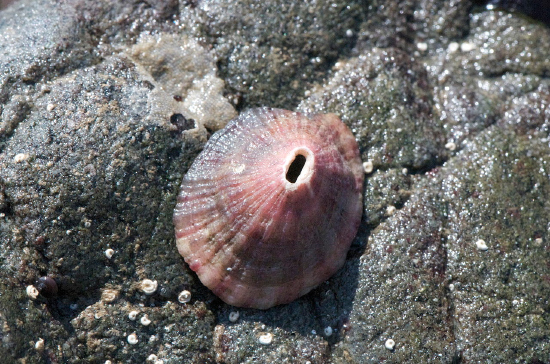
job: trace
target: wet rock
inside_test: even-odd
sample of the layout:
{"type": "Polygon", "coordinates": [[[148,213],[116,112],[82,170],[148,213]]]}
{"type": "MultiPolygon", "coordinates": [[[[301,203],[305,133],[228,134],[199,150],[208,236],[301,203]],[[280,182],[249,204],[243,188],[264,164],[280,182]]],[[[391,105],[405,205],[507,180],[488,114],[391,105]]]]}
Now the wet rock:
{"type": "Polygon", "coordinates": [[[374,48],[368,52],[350,60],[337,64],[333,75],[326,84],[312,91],[310,96],[299,105],[298,110],[306,112],[330,112],[338,114],[355,134],[359,142],[363,160],[372,160],[375,166],[385,169],[391,167],[406,167],[414,169],[426,169],[444,158],[445,153],[443,124],[432,116],[433,109],[431,90],[425,69],[405,53],[394,49],[385,50],[374,48]]]}
{"type": "Polygon", "coordinates": [[[516,16],[510,13],[495,10],[475,13],[471,17],[471,30],[468,37],[456,43],[458,47],[450,47],[445,67],[455,70],[456,75],[463,74],[473,77],[481,75],[487,77],[497,78],[507,73],[512,74],[516,73],[540,76],[547,75],[550,69],[550,60],[546,57],[548,48],[550,44],[550,29],[538,23],[531,21],[527,18],[516,16]]]}
{"type": "Polygon", "coordinates": [[[299,100],[299,96],[317,79],[322,77],[339,55],[348,52],[351,48],[355,32],[364,16],[364,1],[319,1],[291,2],[278,0],[265,2],[247,1],[208,0],[196,2],[196,7],[186,8],[183,13],[185,23],[200,24],[193,26],[199,37],[205,37],[209,43],[213,44],[216,52],[220,55],[220,71],[232,93],[241,95],[246,106],[269,106],[289,109],[295,107],[299,100]]]}
{"type": "Polygon", "coordinates": [[[453,143],[455,149],[460,149],[462,143],[468,136],[473,135],[496,122],[500,111],[500,100],[496,100],[496,96],[488,90],[476,87],[459,85],[445,85],[446,86],[440,88],[437,97],[441,103],[442,117],[445,121],[445,128],[447,132],[447,143],[453,143]]]}
{"type": "Polygon", "coordinates": [[[524,18],[500,11],[486,11],[477,13],[471,16],[471,30],[468,37],[461,40],[448,43],[443,49],[435,50],[426,59],[428,77],[434,86],[435,114],[443,121],[448,143],[453,143],[459,151],[462,143],[468,136],[473,136],[503,117],[503,112],[508,108],[507,103],[514,98],[536,90],[541,82],[541,76],[547,74],[549,64],[545,45],[540,49],[539,44],[550,44],[550,32],[548,28],[524,18]],[[511,34],[518,34],[517,38],[511,39],[511,34]]]}
{"type": "Polygon", "coordinates": [[[209,362],[213,360],[209,344],[212,340],[213,330],[213,316],[202,303],[191,306],[170,302],[158,307],[143,307],[125,302],[114,305],[100,302],[89,306],[70,322],[76,331],[71,343],[72,352],[68,358],[83,358],[87,361],[105,362],[106,360],[128,362],[155,362],[154,358],[165,363],[186,363],[209,362]]]}
{"type": "Polygon", "coordinates": [[[417,184],[414,194],[404,207],[378,226],[369,238],[367,250],[360,260],[358,288],[350,318],[351,328],[338,348],[342,356],[348,356],[357,361],[377,360],[390,354],[384,344],[388,338],[396,342],[390,357],[397,362],[412,360],[454,362],[458,360],[496,360],[504,362],[512,360],[548,360],[549,343],[542,338],[549,336],[547,302],[550,271],[546,262],[550,257],[546,240],[550,207],[547,200],[539,197],[549,193],[549,151],[546,143],[495,125],[470,141],[465,148],[443,167],[429,173],[424,181],[417,184]],[[411,326],[416,335],[409,336],[411,326]]]}
{"type": "MultiPolygon", "coordinates": [[[[114,58],[99,65],[83,69],[49,84],[49,92],[34,99],[36,108],[27,119],[19,124],[3,154],[1,176],[12,213],[0,230],[0,234],[8,249],[3,252],[4,270],[19,272],[10,277],[6,283],[12,290],[42,272],[62,279],[59,295],[76,302],[83,297],[97,297],[100,288],[108,282],[120,282],[126,295],[133,295],[132,280],[126,279],[134,274],[143,278],[155,278],[157,270],[153,269],[155,262],[162,261],[163,277],[159,277],[161,284],[180,285],[193,280],[177,256],[168,253],[157,244],[172,235],[170,198],[174,198],[179,179],[175,168],[185,163],[181,153],[197,151],[206,139],[200,132],[177,136],[169,120],[170,110],[166,110],[163,118],[154,112],[148,97],[150,91],[128,60],[114,58]],[[39,238],[45,241],[39,251],[26,246],[39,238]],[[103,251],[109,248],[117,252],[112,262],[107,259],[103,251]],[[148,224],[134,224],[144,218],[148,220],[148,224]],[[151,159],[151,154],[162,158],[151,159]],[[170,196],[166,202],[162,196],[170,196]]],[[[39,327],[30,326],[13,337],[15,342],[25,342],[37,335],[39,327]]],[[[56,339],[61,341],[69,332],[61,330],[56,339]]],[[[72,316],[70,312],[59,316],[72,316]]],[[[31,326],[34,320],[26,320],[31,326]]]]}
{"type": "Polygon", "coordinates": [[[379,225],[381,221],[391,216],[394,210],[402,207],[410,197],[411,193],[411,187],[415,178],[409,174],[408,170],[405,168],[401,170],[395,169],[391,169],[387,171],[380,171],[367,178],[365,183],[364,204],[364,218],[367,224],[373,228],[379,225]]]}
{"type": "Polygon", "coordinates": [[[520,134],[544,138],[550,136],[550,84],[547,82],[540,85],[537,89],[522,96],[511,99],[511,107],[505,112],[501,123],[516,130],[520,134]]]}
{"type": "Polygon", "coordinates": [[[529,361],[548,361],[550,352],[550,341],[543,339],[550,335],[550,328],[544,323],[549,320],[547,292],[550,288],[550,268],[547,263],[550,258],[550,249],[547,241],[550,207],[547,199],[538,197],[550,193],[549,173],[550,153],[547,143],[495,127],[483,132],[469,144],[465,151],[449,164],[442,173],[441,185],[443,193],[441,197],[446,206],[447,224],[447,270],[450,299],[453,303],[453,320],[455,327],[456,344],[464,360],[529,361]],[[475,244],[481,239],[485,242],[488,250],[481,250],[475,244]],[[469,218],[464,219],[465,212],[469,218]]]}
{"type": "Polygon", "coordinates": [[[375,230],[369,238],[366,251],[359,259],[359,276],[352,310],[350,313],[348,326],[342,333],[343,339],[337,346],[336,362],[362,362],[366,363],[385,359],[394,362],[416,361],[421,362],[453,362],[458,354],[455,344],[452,326],[451,304],[445,284],[447,275],[446,268],[447,254],[445,246],[444,220],[441,214],[441,207],[436,197],[426,193],[420,193],[409,200],[403,208],[390,217],[375,230]],[[394,349],[390,351],[385,344],[390,339],[395,342],[394,349]]]}
{"type": "Polygon", "coordinates": [[[469,18],[472,2],[468,0],[457,0],[449,2],[443,2],[435,0],[401,1],[390,1],[377,0],[367,2],[367,19],[361,25],[358,35],[356,49],[362,52],[373,47],[392,48],[399,48],[411,54],[423,48],[418,43],[424,43],[428,49],[436,49],[451,39],[462,38],[469,31],[469,18]]]}
{"type": "Polygon", "coordinates": [[[20,3],[16,3],[2,11],[0,23],[1,30],[0,37],[0,152],[4,147],[6,140],[20,122],[26,118],[32,105],[32,99],[29,95],[37,91],[37,86],[43,81],[52,79],[77,67],[88,65],[96,61],[89,35],[79,25],[74,9],[67,7],[60,11],[56,5],[47,0],[34,2],[34,6],[26,6],[20,3]]]}
{"type": "Polygon", "coordinates": [[[550,4],[544,0],[486,0],[484,1],[478,1],[478,2],[486,4],[486,6],[491,8],[500,7],[509,11],[519,12],[523,13],[528,16],[541,21],[550,26],[550,4]]]}
{"type": "Polygon", "coordinates": [[[280,329],[274,329],[265,325],[247,321],[243,323],[229,326],[217,325],[214,331],[214,348],[216,352],[216,361],[235,364],[242,363],[253,363],[257,357],[261,357],[263,362],[281,362],[286,361],[320,363],[328,362],[329,356],[329,347],[326,341],[320,336],[311,335],[304,337],[298,333],[280,329]]]}
{"type": "Polygon", "coordinates": [[[0,354],[8,362],[144,362],[278,362],[300,360],[313,363],[378,362],[548,362],[549,215],[549,48],[550,32],[544,25],[519,14],[473,6],[471,2],[430,0],[290,3],[273,0],[261,3],[214,1],[38,1],[20,1],[0,12],[0,292],[0,354]],[[239,315],[204,288],[178,255],[173,236],[172,213],[182,176],[209,137],[240,109],[254,105],[336,113],[353,129],[367,166],[364,221],[341,270],[307,295],[291,303],[264,311],[239,309],[239,315]],[[58,286],[57,296],[32,298],[26,291],[39,277],[52,277],[58,286]],[[144,280],[156,282],[156,290],[142,291],[144,280]],[[181,291],[191,292],[190,300],[177,301],[181,291]]]}

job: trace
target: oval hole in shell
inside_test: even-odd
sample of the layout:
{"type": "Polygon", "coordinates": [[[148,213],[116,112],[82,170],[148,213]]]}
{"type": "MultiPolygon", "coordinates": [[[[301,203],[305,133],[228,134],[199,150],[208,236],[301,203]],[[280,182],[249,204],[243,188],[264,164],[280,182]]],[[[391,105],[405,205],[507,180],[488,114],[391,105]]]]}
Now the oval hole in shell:
{"type": "Polygon", "coordinates": [[[294,190],[305,183],[309,181],[314,172],[315,157],[312,151],[308,147],[302,146],[291,151],[287,156],[284,165],[284,176],[287,190],[294,190]]]}
{"type": "Polygon", "coordinates": [[[300,175],[305,165],[307,159],[306,158],[303,154],[297,154],[294,159],[291,163],[286,174],[286,179],[291,183],[295,183],[300,175]]]}

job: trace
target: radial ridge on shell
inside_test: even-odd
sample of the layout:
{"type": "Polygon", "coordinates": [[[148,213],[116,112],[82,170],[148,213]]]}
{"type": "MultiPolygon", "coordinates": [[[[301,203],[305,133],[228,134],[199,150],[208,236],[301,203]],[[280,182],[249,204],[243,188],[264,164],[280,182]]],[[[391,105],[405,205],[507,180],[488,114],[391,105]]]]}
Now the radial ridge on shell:
{"type": "Polygon", "coordinates": [[[280,304],[288,303],[305,294],[327,279],[343,266],[347,252],[360,224],[362,212],[363,169],[356,141],[348,127],[334,114],[310,115],[278,109],[260,108],[246,111],[212,136],[183,179],[174,214],[176,241],[179,252],[204,285],[227,303],[235,306],[265,309],[280,304]]]}

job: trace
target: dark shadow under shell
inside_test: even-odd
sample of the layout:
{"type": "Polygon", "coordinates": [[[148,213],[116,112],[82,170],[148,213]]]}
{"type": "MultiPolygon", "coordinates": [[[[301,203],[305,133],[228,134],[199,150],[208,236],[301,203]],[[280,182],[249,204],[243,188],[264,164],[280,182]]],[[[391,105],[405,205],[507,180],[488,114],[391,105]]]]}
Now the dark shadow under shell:
{"type": "Polygon", "coordinates": [[[334,115],[309,115],[278,109],[261,108],[246,111],[212,136],[183,179],[174,214],[174,221],[178,250],[203,283],[225,302],[240,307],[267,308],[292,301],[306,293],[327,279],[341,267],[361,221],[363,172],[357,144],[350,130],[334,115]]]}

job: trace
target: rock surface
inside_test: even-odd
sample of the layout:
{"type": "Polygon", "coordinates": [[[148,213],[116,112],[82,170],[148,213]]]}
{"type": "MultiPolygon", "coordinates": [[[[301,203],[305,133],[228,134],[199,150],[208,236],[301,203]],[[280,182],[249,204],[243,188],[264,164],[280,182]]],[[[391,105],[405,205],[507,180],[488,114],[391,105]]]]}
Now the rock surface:
{"type": "Polygon", "coordinates": [[[0,353],[7,363],[109,363],[136,362],[165,363],[373,363],[550,362],[550,40],[550,28],[520,14],[493,7],[476,7],[470,0],[345,1],[224,1],[140,1],[29,0],[14,3],[0,12],[0,353]],[[173,235],[172,214],[180,180],[208,138],[241,110],[256,105],[338,114],[351,128],[360,145],[363,161],[373,163],[366,177],[363,223],[342,270],[305,296],[289,304],[264,311],[229,307],[204,288],[177,253],[173,235]],[[58,295],[30,297],[26,288],[45,275],[56,279],[58,295]],[[179,302],[178,296],[185,289],[191,293],[190,302],[179,302]],[[157,283],[152,293],[143,283],[146,278],[157,283]]]}

